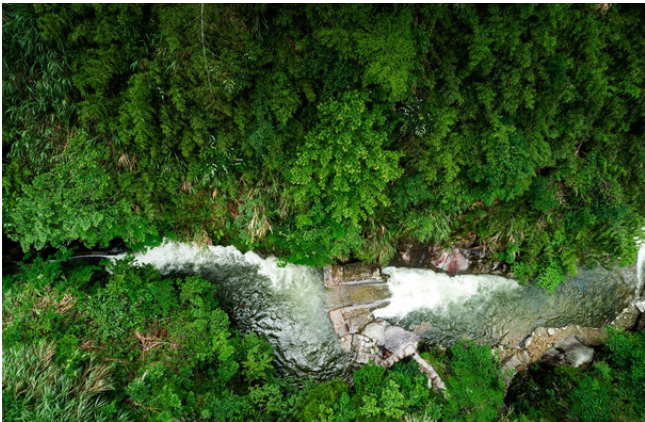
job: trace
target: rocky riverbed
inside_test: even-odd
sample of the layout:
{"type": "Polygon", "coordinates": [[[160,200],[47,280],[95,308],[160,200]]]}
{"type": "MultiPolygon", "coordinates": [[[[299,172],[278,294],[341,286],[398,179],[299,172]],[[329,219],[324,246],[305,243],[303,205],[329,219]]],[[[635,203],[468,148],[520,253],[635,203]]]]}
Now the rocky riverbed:
{"type": "MultiPolygon", "coordinates": [[[[344,353],[351,355],[355,365],[359,366],[369,361],[388,367],[406,357],[418,357],[417,348],[421,340],[420,335],[432,324],[428,322],[414,326],[414,330],[409,331],[375,317],[373,312],[387,306],[391,300],[386,277],[378,267],[353,264],[347,267],[335,266],[325,268],[325,281],[327,300],[331,310],[330,315],[344,353]]],[[[507,386],[516,372],[526,369],[530,364],[541,361],[553,365],[566,364],[581,365],[593,358],[593,346],[599,346],[607,340],[607,334],[604,328],[572,324],[558,327],[538,327],[527,336],[511,329],[493,348],[493,352],[502,360],[502,369],[507,375],[507,386]]],[[[638,298],[631,301],[608,325],[623,329],[643,329],[645,325],[645,299],[638,298]]],[[[634,284],[635,270],[631,269],[616,269],[608,279],[634,284]]],[[[432,369],[425,372],[429,377],[429,385],[436,388],[440,380],[434,380],[430,375],[432,369]]],[[[604,275],[611,273],[604,270],[604,275]]]]}
{"type": "MultiPolygon", "coordinates": [[[[507,348],[500,346],[494,348],[494,352],[498,353],[503,363],[502,368],[505,372],[515,373],[527,369],[530,364],[542,361],[548,364],[554,364],[555,349],[562,348],[557,345],[573,337],[582,346],[591,347],[602,346],[606,341],[608,336],[605,328],[587,327],[575,325],[561,327],[540,327],[533,331],[523,342],[521,346],[507,348]]],[[[645,297],[640,297],[633,300],[628,306],[624,308],[608,326],[625,330],[645,330],[645,297]]],[[[566,362],[560,359],[558,363],[563,364],[566,362]]],[[[568,344],[573,343],[569,340],[568,344]]]]}

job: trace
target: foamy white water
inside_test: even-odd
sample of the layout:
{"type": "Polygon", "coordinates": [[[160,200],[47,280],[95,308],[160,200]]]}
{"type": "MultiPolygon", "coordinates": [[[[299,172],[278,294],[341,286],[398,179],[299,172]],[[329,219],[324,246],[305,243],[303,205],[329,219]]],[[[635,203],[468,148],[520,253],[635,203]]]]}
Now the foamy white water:
{"type": "MultiPolygon", "coordinates": [[[[642,291],[645,284],[645,277],[643,273],[645,265],[645,241],[640,241],[640,248],[638,253],[637,264],[637,272],[638,288],[638,292],[642,291]]],[[[645,227],[641,229],[645,232],[645,227]]]]}
{"type": "Polygon", "coordinates": [[[576,277],[570,278],[559,286],[552,295],[534,284],[519,286],[515,280],[495,276],[469,275],[452,277],[426,269],[388,268],[382,270],[390,276],[389,285],[392,295],[390,306],[373,312],[376,317],[386,319],[417,332],[432,343],[452,344],[461,338],[471,338],[483,343],[515,346],[534,329],[541,326],[556,327],[574,324],[592,327],[602,327],[611,321],[619,310],[625,307],[632,298],[637,284],[636,269],[632,267],[609,270],[599,267],[593,270],[580,268],[576,277]]]}
{"type": "Polygon", "coordinates": [[[517,290],[519,287],[516,281],[506,278],[488,275],[463,275],[451,277],[443,273],[439,273],[426,269],[387,267],[382,271],[389,276],[388,285],[392,294],[389,306],[373,311],[376,318],[400,318],[413,311],[421,309],[430,309],[439,311],[447,309],[450,305],[464,302],[470,298],[490,296],[493,292],[517,290]]]}
{"type": "Polygon", "coordinates": [[[193,244],[165,241],[161,246],[155,247],[142,252],[134,253],[135,263],[146,264],[150,264],[164,273],[177,270],[184,270],[186,266],[197,267],[212,264],[238,262],[241,264],[245,262],[245,257],[240,251],[233,247],[214,246],[202,247],[193,244]]]}

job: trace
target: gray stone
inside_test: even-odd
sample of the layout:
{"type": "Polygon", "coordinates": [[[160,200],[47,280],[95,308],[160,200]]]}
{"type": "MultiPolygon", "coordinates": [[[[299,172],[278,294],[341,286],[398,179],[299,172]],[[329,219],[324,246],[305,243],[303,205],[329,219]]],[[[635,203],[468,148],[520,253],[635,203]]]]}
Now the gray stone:
{"type": "Polygon", "coordinates": [[[594,350],[581,342],[578,337],[572,335],[555,343],[555,345],[544,354],[541,359],[541,362],[551,366],[560,366],[566,364],[576,367],[589,363],[593,360],[594,350]]]}
{"type": "Polygon", "coordinates": [[[645,297],[640,297],[634,300],[634,304],[636,307],[640,312],[641,313],[645,313],[645,297]]]}
{"type": "Polygon", "coordinates": [[[621,328],[625,330],[630,330],[635,326],[637,321],[640,314],[638,307],[638,305],[635,301],[626,308],[622,310],[610,325],[611,326],[617,327],[621,328]]]}
{"type": "Polygon", "coordinates": [[[359,334],[357,334],[352,337],[352,349],[357,351],[363,342],[363,336],[359,334]]]}
{"type": "Polygon", "coordinates": [[[387,323],[383,321],[378,321],[369,324],[364,328],[362,334],[365,336],[375,340],[378,346],[385,346],[386,342],[386,331],[387,323]]]}
{"type": "Polygon", "coordinates": [[[565,353],[565,357],[568,364],[574,367],[578,367],[585,364],[593,362],[594,349],[581,344],[580,345],[570,350],[565,353]]]}
{"type": "Polygon", "coordinates": [[[505,361],[502,366],[502,372],[504,373],[510,370],[514,372],[517,367],[522,364],[522,360],[520,358],[517,354],[513,354],[510,358],[505,361]]]}
{"type": "Polygon", "coordinates": [[[355,362],[360,365],[363,364],[365,364],[369,362],[371,357],[371,354],[367,353],[357,353],[356,356],[355,362]]]}
{"type": "Polygon", "coordinates": [[[347,335],[342,337],[341,336],[340,341],[341,351],[344,353],[349,353],[352,351],[353,339],[354,336],[350,334],[347,335]]]}
{"type": "Polygon", "coordinates": [[[524,342],[523,346],[525,347],[529,347],[531,344],[533,339],[531,335],[524,340],[524,342]]]}
{"type": "Polygon", "coordinates": [[[394,326],[388,326],[385,330],[385,348],[394,354],[399,352],[403,348],[410,343],[413,344],[415,349],[419,340],[419,336],[400,327],[394,326]]]}

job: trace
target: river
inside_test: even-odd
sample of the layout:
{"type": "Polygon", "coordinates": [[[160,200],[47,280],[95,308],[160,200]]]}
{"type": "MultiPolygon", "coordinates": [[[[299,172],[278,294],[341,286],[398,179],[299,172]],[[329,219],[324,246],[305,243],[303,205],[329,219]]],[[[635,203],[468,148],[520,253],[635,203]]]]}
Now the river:
{"type": "MultiPolygon", "coordinates": [[[[519,286],[515,280],[489,275],[465,275],[452,277],[425,269],[387,267],[382,271],[390,277],[388,283],[392,296],[390,305],[375,312],[375,316],[414,330],[430,342],[449,345],[462,338],[471,338],[489,344],[519,342],[535,328],[541,326],[555,327],[574,324],[597,327],[606,326],[642,287],[645,246],[639,252],[638,265],[612,271],[599,268],[592,270],[580,269],[578,275],[562,283],[551,296],[534,285],[519,286]]],[[[285,375],[323,380],[338,376],[345,377],[350,373],[351,363],[349,357],[341,352],[337,336],[330,322],[323,284],[323,270],[289,264],[283,265],[275,258],[263,258],[252,252],[242,253],[233,247],[212,246],[202,247],[181,243],[167,242],[165,244],[135,255],[136,261],[153,265],[166,275],[198,274],[217,285],[220,304],[229,313],[234,327],[244,332],[254,331],[266,336],[273,345],[276,366],[285,375]]]]}

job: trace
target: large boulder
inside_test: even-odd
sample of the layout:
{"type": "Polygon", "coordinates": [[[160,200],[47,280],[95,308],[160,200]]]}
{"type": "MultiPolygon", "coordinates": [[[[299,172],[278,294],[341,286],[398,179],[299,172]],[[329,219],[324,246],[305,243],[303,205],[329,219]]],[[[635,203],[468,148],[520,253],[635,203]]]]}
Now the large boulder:
{"type": "Polygon", "coordinates": [[[645,297],[640,297],[636,299],[633,302],[635,306],[639,311],[641,313],[645,313],[645,297]]]}
{"type": "Polygon", "coordinates": [[[414,333],[397,326],[388,326],[385,330],[385,341],[384,346],[391,354],[396,354],[403,350],[407,345],[413,345],[412,348],[416,351],[419,339],[418,335],[414,333]]]}
{"type": "Polygon", "coordinates": [[[388,326],[387,322],[383,321],[377,321],[367,325],[363,330],[362,334],[365,336],[374,340],[377,346],[385,347],[386,341],[386,329],[388,326]]]}
{"type": "Polygon", "coordinates": [[[437,254],[431,262],[436,268],[451,274],[455,274],[466,271],[469,267],[469,261],[466,255],[459,248],[453,248],[450,250],[444,250],[437,254]]]}
{"type": "Polygon", "coordinates": [[[376,321],[367,325],[359,335],[354,336],[354,350],[356,350],[356,363],[362,364],[370,360],[379,365],[389,367],[404,358],[414,355],[417,351],[419,336],[400,327],[391,325],[384,321],[376,321]]]}
{"type": "Polygon", "coordinates": [[[594,353],[594,349],[583,344],[577,336],[573,335],[559,341],[541,357],[540,362],[550,366],[560,366],[566,364],[574,367],[578,367],[584,364],[589,363],[593,360],[594,353]]]}

